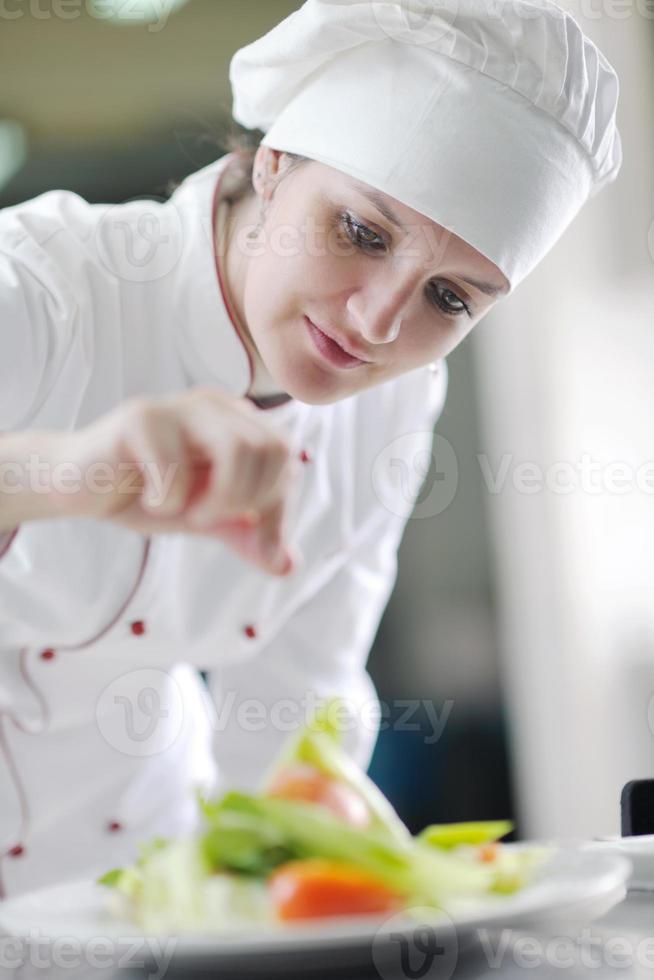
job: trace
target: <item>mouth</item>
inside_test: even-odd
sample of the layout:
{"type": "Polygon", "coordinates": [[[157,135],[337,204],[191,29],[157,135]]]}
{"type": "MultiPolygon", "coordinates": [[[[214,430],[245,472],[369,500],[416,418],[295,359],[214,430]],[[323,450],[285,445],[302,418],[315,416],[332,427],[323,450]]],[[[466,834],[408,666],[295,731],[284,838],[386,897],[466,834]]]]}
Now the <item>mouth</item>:
{"type": "Polygon", "coordinates": [[[356,355],[344,347],[342,343],[318,326],[305,315],[304,319],[314,345],[323,358],[333,365],[340,368],[349,369],[372,362],[356,355]]]}

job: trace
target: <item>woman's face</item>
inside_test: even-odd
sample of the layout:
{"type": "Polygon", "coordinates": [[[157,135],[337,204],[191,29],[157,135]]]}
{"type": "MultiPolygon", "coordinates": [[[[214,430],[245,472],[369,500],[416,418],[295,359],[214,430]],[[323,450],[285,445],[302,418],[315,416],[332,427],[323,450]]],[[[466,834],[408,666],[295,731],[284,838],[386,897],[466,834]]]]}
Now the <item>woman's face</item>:
{"type": "Polygon", "coordinates": [[[509,285],[496,266],[472,247],[420,213],[330,167],[311,161],[287,172],[289,157],[261,146],[254,166],[256,195],[243,204],[230,245],[229,269],[232,298],[268,373],[284,392],[312,405],[333,402],[443,357],[455,348],[509,285]],[[266,203],[265,219],[255,244],[247,244],[246,234],[258,220],[262,202],[266,203]]]}

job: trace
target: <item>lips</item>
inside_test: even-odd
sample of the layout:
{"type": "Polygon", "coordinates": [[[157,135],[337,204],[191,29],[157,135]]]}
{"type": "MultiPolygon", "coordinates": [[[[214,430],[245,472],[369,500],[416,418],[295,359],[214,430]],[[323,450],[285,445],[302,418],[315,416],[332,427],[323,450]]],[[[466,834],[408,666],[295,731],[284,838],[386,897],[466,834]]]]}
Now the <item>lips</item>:
{"type": "Polygon", "coordinates": [[[305,322],[312,340],[321,355],[331,363],[338,367],[345,368],[352,368],[369,362],[365,359],[356,355],[347,349],[336,339],[305,316],[305,322]]]}

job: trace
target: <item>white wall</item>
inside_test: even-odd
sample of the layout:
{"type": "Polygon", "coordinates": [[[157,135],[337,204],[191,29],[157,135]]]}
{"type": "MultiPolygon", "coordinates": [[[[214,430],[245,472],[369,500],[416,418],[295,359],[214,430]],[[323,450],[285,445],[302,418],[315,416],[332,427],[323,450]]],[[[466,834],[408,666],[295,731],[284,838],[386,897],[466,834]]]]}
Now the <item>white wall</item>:
{"type": "Polygon", "coordinates": [[[627,779],[654,775],[654,710],[647,712],[654,689],[654,337],[654,135],[651,127],[654,85],[654,24],[632,9],[629,18],[615,21],[608,7],[600,18],[578,16],[620,73],[622,98],[619,119],[626,158],[620,179],[588,205],[546,260],[477,330],[472,343],[479,386],[484,449],[494,472],[502,456],[509,465],[503,490],[484,494],[493,536],[499,602],[501,655],[510,710],[511,738],[523,831],[530,836],[589,836],[619,832],[619,793],[627,779]],[[514,486],[515,466],[524,461],[536,461],[544,475],[553,463],[571,464],[577,470],[558,473],[574,490],[569,494],[531,482],[532,493],[514,486]],[[580,473],[585,453],[597,469],[589,490],[580,473]],[[649,461],[649,485],[645,490],[635,487],[636,469],[649,461]],[[619,473],[608,464],[629,463],[634,474],[619,486],[619,473]]]}

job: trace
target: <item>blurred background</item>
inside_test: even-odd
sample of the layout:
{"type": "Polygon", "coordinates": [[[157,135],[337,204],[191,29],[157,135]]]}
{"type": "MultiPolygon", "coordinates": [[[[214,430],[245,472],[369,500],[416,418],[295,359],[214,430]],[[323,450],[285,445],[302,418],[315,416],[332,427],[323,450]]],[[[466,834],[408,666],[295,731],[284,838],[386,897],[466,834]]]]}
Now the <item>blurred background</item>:
{"type": "MultiPolygon", "coordinates": [[[[454,448],[458,465],[457,494],[435,516],[410,520],[401,550],[398,582],[372,651],[369,670],[391,715],[377,745],[370,771],[414,830],[431,821],[514,817],[518,836],[591,836],[619,832],[619,793],[627,779],[654,776],[654,452],[652,434],[654,339],[654,4],[649,0],[581,0],[566,5],[619,71],[622,92],[619,119],[626,161],[618,181],[592,201],[541,266],[450,355],[450,396],[436,431],[454,448]]],[[[0,4],[0,206],[7,206],[56,188],[70,189],[97,203],[164,195],[168,186],[219,156],[230,115],[228,68],[231,55],[301,5],[293,0],[3,0],[0,4]]]]}

